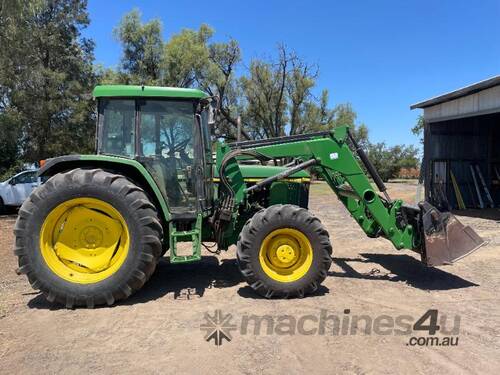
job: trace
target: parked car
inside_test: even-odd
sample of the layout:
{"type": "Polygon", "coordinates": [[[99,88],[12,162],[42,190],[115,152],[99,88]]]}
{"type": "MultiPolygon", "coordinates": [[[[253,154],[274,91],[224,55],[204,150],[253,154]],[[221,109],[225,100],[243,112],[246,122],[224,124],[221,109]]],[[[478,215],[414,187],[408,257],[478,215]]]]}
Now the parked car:
{"type": "Polygon", "coordinates": [[[27,170],[22,172],[21,172],[3,182],[0,182],[0,213],[9,207],[19,207],[30,194],[32,190],[41,184],[41,180],[37,175],[37,170],[27,170]]]}

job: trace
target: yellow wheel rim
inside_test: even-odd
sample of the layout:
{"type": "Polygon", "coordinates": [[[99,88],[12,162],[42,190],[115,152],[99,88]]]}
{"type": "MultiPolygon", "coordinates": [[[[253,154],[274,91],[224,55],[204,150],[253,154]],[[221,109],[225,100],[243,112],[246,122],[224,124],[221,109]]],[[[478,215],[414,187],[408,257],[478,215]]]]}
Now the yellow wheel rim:
{"type": "Polygon", "coordinates": [[[74,283],[85,284],[96,283],[105,279],[117,272],[125,260],[129,251],[130,237],[126,222],[120,213],[110,204],[95,198],[74,198],[59,205],[50,212],[43,223],[40,234],[40,247],[42,256],[47,265],[57,276],[74,283]]]}
{"type": "Polygon", "coordinates": [[[274,280],[282,282],[292,282],[300,279],[307,273],[311,266],[313,258],[313,252],[311,244],[309,240],[303,233],[298,230],[290,228],[282,228],[273,231],[267,235],[261,245],[259,253],[259,258],[260,264],[266,274],[274,280]]]}

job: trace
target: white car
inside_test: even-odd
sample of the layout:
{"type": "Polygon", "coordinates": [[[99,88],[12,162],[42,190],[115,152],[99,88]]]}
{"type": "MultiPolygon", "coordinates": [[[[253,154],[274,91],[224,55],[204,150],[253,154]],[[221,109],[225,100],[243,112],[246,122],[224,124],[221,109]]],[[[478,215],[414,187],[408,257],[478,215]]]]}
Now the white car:
{"type": "Polygon", "coordinates": [[[37,170],[28,170],[19,173],[5,181],[0,183],[0,213],[7,207],[19,207],[35,188],[40,185],[41,181],[37,174],[37,170]]]}

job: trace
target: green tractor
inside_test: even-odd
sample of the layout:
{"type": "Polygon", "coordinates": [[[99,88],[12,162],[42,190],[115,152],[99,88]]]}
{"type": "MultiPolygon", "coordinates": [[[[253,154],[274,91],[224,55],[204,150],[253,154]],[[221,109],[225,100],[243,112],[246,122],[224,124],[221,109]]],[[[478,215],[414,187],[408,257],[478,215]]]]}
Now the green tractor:
{"type": "Polygon", "coordinates": [[[48,160],[39,172],[46,182],[34,191],[21,207],[15,227],[15,252],[19,262],[18,273],[26,274],[33,288],[40,290],[50,302],[57,302],[67,307],[109,305],[126,298],[141,288],[154,272],[157,262],[167,251],[172,264],[200,261],[203,242],[215,243],[219,252],[237,244],[237,262],[243,277],[257,293],[268,298],[302,297],[316,291],[326,276],[332,261],[332,248],[328,233],[318,219],[308,211],[309,170],[324,179],[369,238],[383,236],[398,249],[410,249],[420,253],[423,263],[432,266],[452,263],[485,243],[471,228],[465,227],[450,213],[441,213],[424,201],[417,207],[390,198],[382,181],[347,127],[338,127],[332,131],[218,145],[215,152],[212,148],[210,126],[214,123],[217,99],[195,89],[117,85],[96,87],[93,93],[98,106],[96,154],[63,156],[48,160]],[[182,253],[178,246],[182,242],[191,243],[191,251],[182,253]],[[271,165],[278,160],[291,161],[285,166],[271,165]],[[374,180],[375,189],[367,175],[374,180]]]}

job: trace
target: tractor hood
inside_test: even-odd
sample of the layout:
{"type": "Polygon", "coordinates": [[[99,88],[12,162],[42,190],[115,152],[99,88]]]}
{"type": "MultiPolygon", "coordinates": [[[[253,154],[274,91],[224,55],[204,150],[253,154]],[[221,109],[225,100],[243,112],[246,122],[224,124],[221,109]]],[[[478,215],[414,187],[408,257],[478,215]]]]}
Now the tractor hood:
{"type": "MultiPolygon", "coordinates": [[[[239,166],[244,179],[249,182],[254,182],[272,176],[276,175],[281,172],[287,169],[286,167],[276,166],[249,165],[240,165],[239,166]]],[[[298,182],[310,182],[310,176],[307,172],[303,170],[296,173],[288,177],[287,180],[292,180],[298,182]]],[[[214,176],[216,181],[218,181],[218,170],[216,170],[214,176]]]]}

